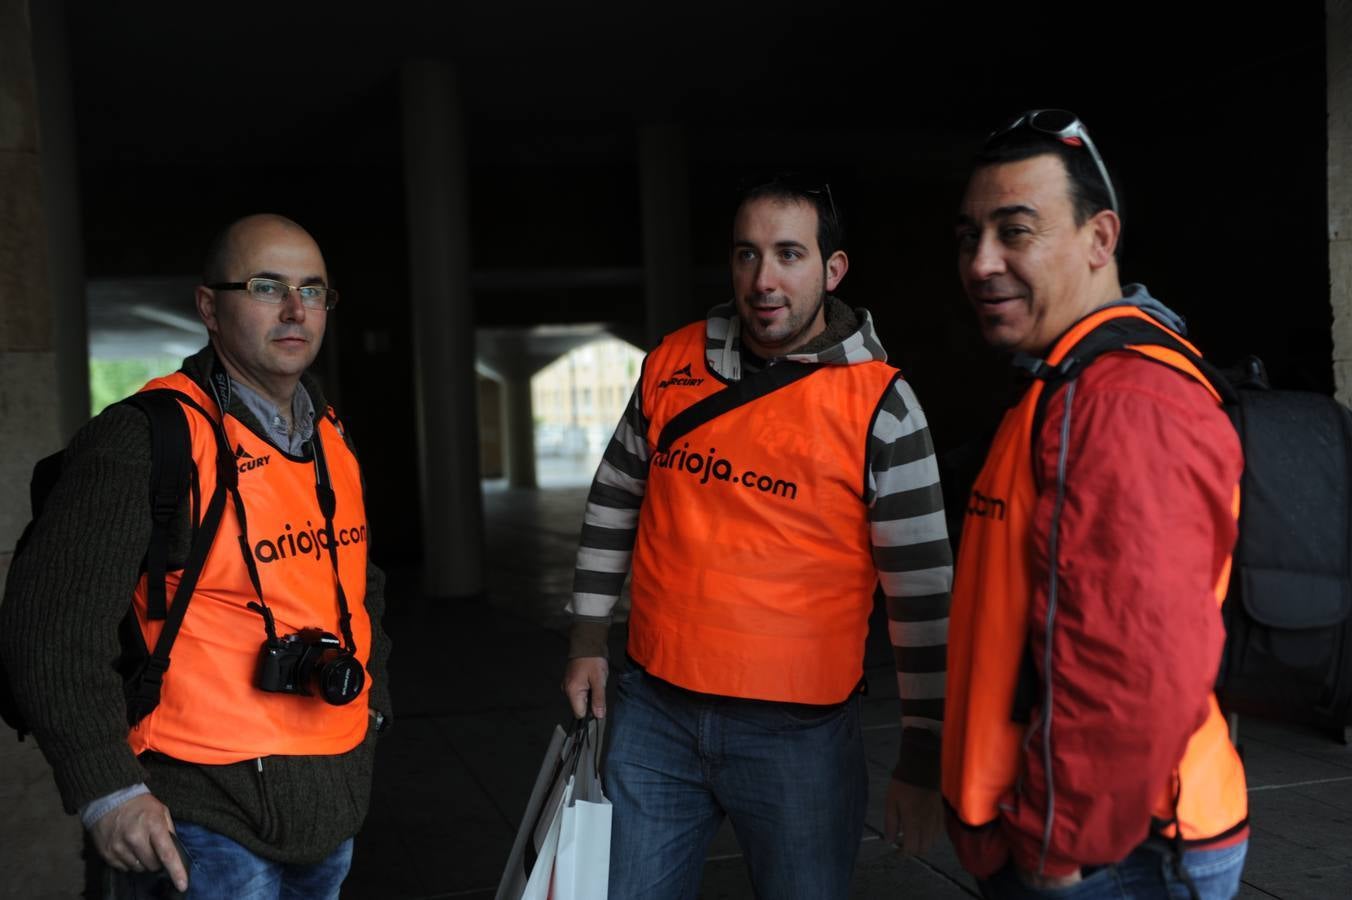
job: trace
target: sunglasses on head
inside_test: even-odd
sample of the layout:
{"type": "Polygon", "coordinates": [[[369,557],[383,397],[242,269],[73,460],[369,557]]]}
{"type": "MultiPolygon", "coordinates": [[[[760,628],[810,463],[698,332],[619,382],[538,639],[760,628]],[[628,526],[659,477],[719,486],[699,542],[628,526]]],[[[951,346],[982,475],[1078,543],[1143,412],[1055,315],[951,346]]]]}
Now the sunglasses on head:
{"type": "Polygon", "coordinates": [[[824,199],[826,208],[830,209],[832,218],[839,223],[839,214],[835,203],[830,184],[825,182],[810,180],[796,173],[787,173],[779,172],[767,176],[761,175],[741,180],[737,186],[737,193],[742,196],[752,190],[775,186],[786,188],[792,192],[810,197],[819,204],[824,199]]]}
{"type": "Polygon", "coordinates": [[[987,144],[1020,128],[1027,128],[1033,131],[1050,136],[1071,147],[1082,147],[1087,150],[1099,173],[1107,191],[1111,209],[1117,214],[1118,206],[1115,191],[1105,166],[1085,126],[1073,112],[1060,109],[1027,110],[1006,126],[991,133],[987,140],[987,144]]]}

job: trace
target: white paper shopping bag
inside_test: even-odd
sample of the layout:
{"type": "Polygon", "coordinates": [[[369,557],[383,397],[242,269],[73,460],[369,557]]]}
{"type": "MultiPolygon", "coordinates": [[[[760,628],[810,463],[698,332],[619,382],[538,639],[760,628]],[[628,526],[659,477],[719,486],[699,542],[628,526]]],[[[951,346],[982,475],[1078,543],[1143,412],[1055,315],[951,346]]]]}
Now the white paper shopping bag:
{"type": "Polygon", "coordinates": [[[571,762],[575,754],[576,740],[568,738],[562,728],[556,727],[538,774],[496,895],[496,900],[520,900],[527,883],[537,868],[543,866],[547,873],[552,869],[555,847],[546,852],[545,844],[551,831],[557,836],[560,823],[559,813],[562,808],[562,797],[571,773],[571,762]]]}
{"type": "Polygon", "coordinates": [[[612,810],[609,800],[604,796],[599,771],[599,759],[605,720],[590,719],[581,733],[582,744],[578,751],[577,769],[562,810],[559,840],[555,859],[553,900],[606,900],[608,889],[612,810]]]}
{"type": "Polygon", "coordinates": [[[572,799],[573,787],[573,779],[569,778],[561,797],[561,802],[556,809],[540,847],[538,858],[521,895],[521,900],[550,900],[558,895],[552,890],[556,871],[556,860],[564,812],[572,799]]]}
{"type": "Polygon", "coordinates": [[[602,798],[601,802],[576,801],[563,809],[557,852],[555,859],[553,900],[604,900],[608,894],[608,885],[611,831],[611,807],[609,801],[602,798]]]}
{"type": "Polygon", "coordinates": [[[557,727],[544,760],[497,891],[496,900],[603,900],[607,897],[611,822],[611,807],[602,790],[599,767],[604,727],[604,720],[578,720],[567,735],[557,727]]]}

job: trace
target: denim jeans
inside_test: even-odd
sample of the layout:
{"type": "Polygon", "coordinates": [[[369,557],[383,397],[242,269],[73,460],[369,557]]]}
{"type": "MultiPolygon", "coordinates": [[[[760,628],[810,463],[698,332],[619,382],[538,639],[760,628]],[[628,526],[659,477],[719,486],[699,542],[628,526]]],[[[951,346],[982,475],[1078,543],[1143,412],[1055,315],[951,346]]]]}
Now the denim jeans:
{"type": "Polygon", "coordinates": [[[846,898],[858,851],[867,799],[867,780],[857,697],[830,707],[746,700],[693,693],[656,678],[633,665],[618,678],[618,696],[611,713],[603,782],[613,810],[610,897],[620,900],[696,898],[708,847],[725,815],[730,819],[744,854],[757,896],[772,898],[846,898]]]}
{"type": "MultiPolygon", "coordinates": [[[[1120,863],[1096,869],[1076,885],[1055,889],[1034,889],[1024,884],[1010,866],[981,884],[983,897],[1001,900],[1022,900],[1026,898],[1076,898],[1111,898],[1115,900],[1152,900],[1156,898],[1179,898],[1187,900],[1191,895],[1185,882],[1176,875],[1171,847],[1162,842],[1151,840],[1140,846],[1120,863]]],[[[1220,849],[1184,851],[1183,864],[1195,887],[1200,900],[1228,900],[1237,894],[1247,849],[1247,840],[1236,845],[1220,849]]]]}
{"type": "Polygon", "coordinates": [[[285,864],[262,858],[232,840],[199,825],[186,822],[175,822],[175,828],[191,862],[187,900],[336,900],[351,863],[353,839],[346,840],[324,860],[313,864],[285,864]]]}

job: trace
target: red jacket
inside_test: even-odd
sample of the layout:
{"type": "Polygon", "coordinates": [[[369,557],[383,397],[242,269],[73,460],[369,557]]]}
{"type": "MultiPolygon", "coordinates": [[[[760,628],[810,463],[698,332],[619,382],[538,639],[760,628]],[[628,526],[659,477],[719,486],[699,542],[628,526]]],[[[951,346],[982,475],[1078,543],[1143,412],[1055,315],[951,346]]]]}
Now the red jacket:
{"type": "MultiPolygon", "coordinates": [[[[1058,639],[1051,676],[1059,699],[1051,737],[1056,815],[1044,872],[1053,876],[1071,873],[1086,861],[1124,857],[1145,838],[1152,803],[1206,714],[1225,636],[1213,582],[1237,536],[1232,499],[1242,468],[1242,455],[1233,426],[1205,388],[1165,366],[1132,353],[1116,353],[1092,363],[1079,378],[1070,425],[1065,499],[1060,520],[1058,639]]],[[[1034,729],[1024,757],[1018,810],[1002,818],[1001,836],[1018,867],[1036,871],[1043,840],[1046,774],[1041,733],[1034,729]]],[[[1055,494],[1050,487],[1039,494],[1034,519],[1032,621],[1042,621],[1047,614],[1048,548],[1055,494]]],[[[1048,403],[1036,459],[1040,484],[1055,486],[1065,391],[1059,391],[1048,403]]],[[[1030,642],[1041,678],[1046,635],[1033,627],[1030,642]]]]}
{"type": "MultiPolygon", "coordinates": [[[[1009,792],[993,810],[997,827],[966,827],[950,814],[950,831],[966,867],[983,877],[1012,859],[1021,868],[1056,876],[1122,859],[1146,838],[1157,803],[1167,792],[1191,735],[1208,720],[1224,634],[1216,595],[1236,534],[1236,488],[1242,465],[1236,432],[1207,388],[1174,369],[1132,352],[1098,358],[1078,379],[1067,438],[1063,503],[1057,529],[1056,639],[1050,666],[1045,662],[1046,630],[1033,625],[1048,619],[1049,562],[1066,391],[1050,397],[1033,459],[1037,487],[1024,496],[990,500],[975,515],[1003,519],[1005,499],[1026,511],[1026,563],[1031,592],[1026,634],[1040,683],[1052,687],[1051,780],[1055,786],[1051,834],[1046,834],[1048,785],[1041,726],[1028,731],[1009,792]]],[[[980,768],[959,779],[945,769],[945,796],[955,804],[965,795],[964,778],[1004,777],[980,768]]],[[[955,734],[945,734],[945,751],[968,745],[955,734]]],[[[968,682],[988,668],[975,656],[968,682]]],[[[968,670],[950,661],[950,679],[968,670]]],[[[962,757],[945,753],[945,767],[962,757]]],[[[968,689],[997,689],[983,681],[968,689]]],[[[983,630],[1001,626],[992,618],[983,630]]],[[[999,606],[982,615],[1001,615],[999,606]]]]}

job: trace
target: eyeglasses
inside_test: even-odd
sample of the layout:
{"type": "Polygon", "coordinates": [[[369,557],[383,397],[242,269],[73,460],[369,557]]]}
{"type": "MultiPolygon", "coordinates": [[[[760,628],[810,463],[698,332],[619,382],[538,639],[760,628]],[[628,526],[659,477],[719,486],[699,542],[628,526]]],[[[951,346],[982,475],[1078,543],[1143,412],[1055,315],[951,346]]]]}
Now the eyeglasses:
{"type": "Polygon", "coordinates": [[[1010,133],[1022,126],[1057,139],[1068,146],[1085,148],[1096,166],[1106,188],[1112,211],[1118,212],[1117,198],[1106,168],[1084,125],[1075,114],[1067,110],[1055,109],[1043,109],[1024,112],[1008,125],[991,133],[987,140],[988,145],[997,138],[1010,133]]]}
{"type": "Polygon", "coordinates": [[[204,285],[211,290],[235,290],[246,291],[253,300],[272,305],[281,305],[293,290],[297,293],[301,303],[306,309],[323,310],[332,310],[339,303],[339,295],[336,290],[320,285],[291,285],[279,280],[263,277],[254,277],[242,282],[224,282],[204,285]]]}

